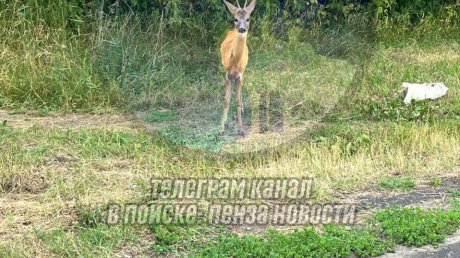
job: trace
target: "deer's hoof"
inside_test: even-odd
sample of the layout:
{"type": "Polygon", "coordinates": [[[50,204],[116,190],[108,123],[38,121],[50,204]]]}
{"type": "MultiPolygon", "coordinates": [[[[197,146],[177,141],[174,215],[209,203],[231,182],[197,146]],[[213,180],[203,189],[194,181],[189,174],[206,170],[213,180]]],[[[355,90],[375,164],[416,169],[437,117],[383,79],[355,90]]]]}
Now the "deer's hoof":
{"type": "Polygon", "coordinates": [[[220,137],[224,135],[224,130],[222,130],[218,132],[217,136],[220,137]]]}
{"type": "Polygon", "coordinates": [[[246,132],[242,129],[238,129],[238,135],[242,137],[245,137],[246,136],[246,132]]]}

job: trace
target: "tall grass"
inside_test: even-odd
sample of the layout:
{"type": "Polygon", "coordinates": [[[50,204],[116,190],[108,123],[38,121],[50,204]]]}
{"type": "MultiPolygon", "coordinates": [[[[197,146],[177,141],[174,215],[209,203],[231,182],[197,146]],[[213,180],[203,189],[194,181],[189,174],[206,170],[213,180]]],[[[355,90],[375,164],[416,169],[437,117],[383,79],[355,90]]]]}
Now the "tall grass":
{"type": "MultiPolygon", "coordinates": [[[[10,4],[5,4],[0,14],[0,49],[2,49],[0,61],[0,102],[1,106],[15,107],[52,108],[70,110],[90,110],[120,105],[122,99],[118,87],[106,83],[97,73],[94,65],[91,60],[90,48],[80,27],[74,27],[74,31],[70,30],[73,24],[65,22],[64,13],[60,8],[43,8],[18,2],[14,2],[10,4]]],[[[74,21],[74,26],[79,21],[74,21]]],[[[57,6],[65,6],[65,3],[57,6]]]]}
{"type": "MultiPolygon", "coordinates": [[[[183,36],[184,32],[176,32],[171,30],[161,16],[154,14],[145,18],[134,14],[113,17],[105,16],[98,19],[97,32],[90,36],[93,47],[94,62],[98,68],[98,73],[102,74],[105,79],[117,85],[125,95],[131,107],[137,110],[144,110],[149,108],[153,105],[160,107],[181,107],[196,98],[205,100],[210,96],[208,92],[212,89],[214,82],[220,82],[217,51],[211,43],[206,43],[205,36],[196,34],[193,38],[183,36]]],[[[192,29],[184,25],[184,30],[192,29]]]]}
{"type": "MultiPolygon", "coordinates": [[[[104,1],[100,2],[95,1],[90,9],[84,1],[64,0],[53,1],[31,0],[0,2],[0,107],[46,108],[68,110],[91,110],[132,106],[137,110],[148,109],[153,106],[160,108],[182,108],[191,102],[220,100],[222,76],[218,54],[218,44],[231,24],[231,18],[223,5],[203,5],[195,3],[191,12],[182,11],[180,17],[171,16],[172,11],[163,14],[155,9],[150,13],[134,11],[128,8],[119,8],[104,1]]],[[[253,53],[265,53],[275,60],[277,53],[269,48],[284,40],[292,41],[299,40],[311,43],[318,54],[334,57],[355,56],[364,59],[371,50],[370,43],[400,42],[401,36],[435,41],[448,37],[457,30],[459,12],[456,8],[460,3],[454,2],[448,5],[437,5],[426,13],[418,13],[416,17],[405,9],[395,9],[392,1],[374,1],[368,8],[349,7],[339,18],[333,15],[332,7],[320,8],[317,19],[307,26],[294,17],[290,17],[287,10],[279,13],[260,5],[252,26],[250,47],[253,53]],[[381,12],[373,13],[379,7],[383,8],[381,12]]]]}

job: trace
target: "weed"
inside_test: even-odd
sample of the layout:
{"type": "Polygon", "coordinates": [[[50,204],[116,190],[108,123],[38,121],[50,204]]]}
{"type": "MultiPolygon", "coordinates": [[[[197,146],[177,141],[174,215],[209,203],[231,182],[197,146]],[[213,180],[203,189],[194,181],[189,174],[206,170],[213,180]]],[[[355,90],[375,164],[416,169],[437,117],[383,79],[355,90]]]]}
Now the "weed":
{"type": "Polygon", "coordinates": [[[445,239],[446,235],[454,233],[460,225],[460,213],[455,210],[450,210],[445,212],[441,210],[425,211],[420,208],[393,208],[377,212],[375,219],[381,230],[385,235],[399,244],[422,246],[428,244],[438,245],[441,241],[445,239]]]}
{"type": "Polygon", "coordinates": [[[438,187],[442,185],[442,179],[440,178],[436,178],[432,179],[429,183],[431,186],[438,187]]]}
{"type": "Polygon", "coordinates": [[[85,205],[80,205],[77,209],[77,220],[79,224],[79,226],[86,228],[94,228],[103,224],[105,218],[102,210],[100,206],[95,206],[97,207],[93,208],[89,205],[83,206],[85,205]]]}
{"type": "Polygon", "coordinates": [[[160,112],[158,111],[152,113],[145,118],[146,122],[150,123],[161,122],[167,122],[176,119],[177,113],[169,111],[160,112]]]}
{"type": "Polygon", "coordinates": [[[377,256],[394,250],[394,246],[391,242],[379,239],[373,232],[365,229],[356,229],[350,230],[342,227],[331,225],[327,225],[323,234],[319,234],[312,228],[306,228],[288,233],[284,233],[274,230],[270,230],[262,236],[248,236],[240,237],[236,235],[223,236],[219,237],[217,245],[209,245],[208,247],[200,249],[197,256],[202,257],[301,257],[349,257],[352,252],[361,257],[377,256]]]}
{"type": "Polygon", "coordinates": [[[187,250],[192,250],[211,243],[218,236],[224,233],[223,228],[200,226],[194,226],[182,227],[171,225],[151,225],[149,226],[156,240],[153,248],[155,252],[160,254],[176,252],[186,249],[187,250]]]}
{"type": "Polygon", "coordinates": [[[401,190],[406,191],[414,188],[415,186],[415,182],[413,178],[407,177],[399,178],[401,177],[385,177],[381,179],[382,180],[378,183],[378,187],[382,189],[397,190],[401,190]]]}
{"type": "Polygon", "coordinates": [[[133,233],[133,229],[128,230],[127,228],[116,227],[98,226],[98,227],[82,230],[78,230],[74,233],[67,232],[61,229],[57,229],[49,232],[39,231],[36,232],[37,237],[54,253],[60,256],[70,257],[83,256],[81,257],[103,256],[107,256],[117,248],[125,244],[135,241],[136,239],[133,233]]]}

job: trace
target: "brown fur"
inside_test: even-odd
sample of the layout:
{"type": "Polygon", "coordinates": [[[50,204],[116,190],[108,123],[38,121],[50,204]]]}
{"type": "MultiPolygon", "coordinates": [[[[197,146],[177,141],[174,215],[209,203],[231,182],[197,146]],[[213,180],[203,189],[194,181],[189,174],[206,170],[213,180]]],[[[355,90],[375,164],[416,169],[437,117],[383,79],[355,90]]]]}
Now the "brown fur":
{"type": "Polygon", "coordinates": [[[243,74],[246,68],[248,61],[248,57],[249,51],[246,42],[247,35],[242,36],[235,30],[228,32],[228,33],[225,39],[221,45],[221,55],[223,67],[226,73],[237,78],[239,74],[243,74]]]}

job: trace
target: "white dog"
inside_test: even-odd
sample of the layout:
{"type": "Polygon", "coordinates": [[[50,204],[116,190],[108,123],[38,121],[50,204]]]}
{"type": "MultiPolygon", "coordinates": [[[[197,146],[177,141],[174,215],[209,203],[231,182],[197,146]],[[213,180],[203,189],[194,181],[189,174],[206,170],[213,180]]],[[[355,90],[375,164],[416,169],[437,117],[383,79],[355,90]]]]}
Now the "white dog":
{"type": "Polygon", "coordinates": [[[404,101],[405,104],[410,104],[412,99],[417,101],[428,99],[435,99],[439,98],[443,96],[447,93],[448,89],[443,83],[415,84],[411,83],[403,82],[402,88],[406,90],[406,95],[404,101]]]}

